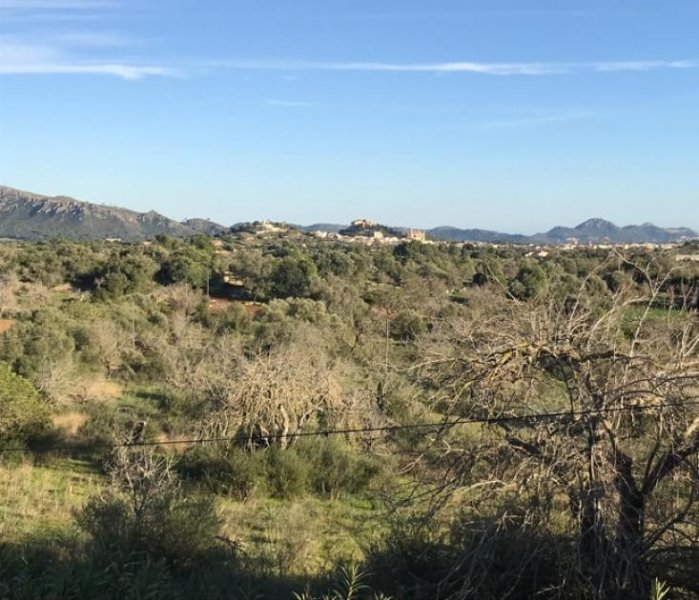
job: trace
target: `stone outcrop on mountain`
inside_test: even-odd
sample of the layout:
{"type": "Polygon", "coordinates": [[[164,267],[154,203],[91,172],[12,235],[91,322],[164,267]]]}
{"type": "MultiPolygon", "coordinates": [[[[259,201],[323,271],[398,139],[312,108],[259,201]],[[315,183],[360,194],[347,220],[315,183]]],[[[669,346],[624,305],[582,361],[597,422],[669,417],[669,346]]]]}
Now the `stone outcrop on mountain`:
{"type": "Polygon", "coordinates": [[[80,240],[114,238],[126,240],[138,240],[151,238],[159,234],[178,236],[193,235],[196,230],[153,211],[142,213],[122,208],[89,203],[63,196],[49,197],[0,186],[0,238],[31,240],[40,240],[60,238],[80,240]]]}

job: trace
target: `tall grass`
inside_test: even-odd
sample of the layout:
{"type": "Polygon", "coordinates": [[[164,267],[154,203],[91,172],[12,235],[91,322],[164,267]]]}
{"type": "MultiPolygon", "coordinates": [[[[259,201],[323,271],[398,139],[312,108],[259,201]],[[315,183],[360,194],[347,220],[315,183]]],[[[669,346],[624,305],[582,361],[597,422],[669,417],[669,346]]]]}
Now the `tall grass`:
{"type": "Polygon", "coordinates": [[[0,465],[0,535],[4,541],[17,540],[40,529],[70,525],[75,511],[81,508],[88,496],[100,488],[100,479],[98,475],[90,472],[79,464],[63,461],[62,463],[45,466],[37,466],[24,462],[14,465],[0,465]]]}

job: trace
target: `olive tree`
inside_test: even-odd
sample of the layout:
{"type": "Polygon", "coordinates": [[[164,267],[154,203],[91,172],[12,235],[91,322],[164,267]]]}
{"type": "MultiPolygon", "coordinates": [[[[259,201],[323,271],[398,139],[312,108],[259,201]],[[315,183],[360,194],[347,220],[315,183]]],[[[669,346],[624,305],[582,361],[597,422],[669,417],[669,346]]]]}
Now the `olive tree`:
{"type": "Polygon", "coordinates": [[[419,368],[423,383],[434,391],[436,405],[449,415],[476,417],[485,421],[477,447],[468,451],[449,446],[450,476],[459,471],[458,485],[469,484],[481,494],[490,489],[494,500],[502,489],[515,485],[515,497],[524,507],[546,512],[540,523],[549,523],[559,514],[567,515],[564,529],[574,541],[573,569],[579,597],[612,598],[647,598],[655,575],[686,591],[699,592],[693,565],[699,556],[699,510],[696,502],[699,489],[699,325],[691,312],[662,309],[663,281],[647,280],[644,294],[619,292],[604,299],[590,297],[582,288],[580,296],[562,301],[543,299],[526,303],[503,301],[486,319],[451,321],[436,332],[419,368]],[[542,414],[546,417],[518,418],[523,414],[542,414]]]}
{"type": "Polygon", "coordinates": [[[47,411],[40,399],[37,391],[29,381],[13,372],[6,363],[0,363],[0,441],[23,441],[35,434],[40,432],[47,422],[47,411]]]}

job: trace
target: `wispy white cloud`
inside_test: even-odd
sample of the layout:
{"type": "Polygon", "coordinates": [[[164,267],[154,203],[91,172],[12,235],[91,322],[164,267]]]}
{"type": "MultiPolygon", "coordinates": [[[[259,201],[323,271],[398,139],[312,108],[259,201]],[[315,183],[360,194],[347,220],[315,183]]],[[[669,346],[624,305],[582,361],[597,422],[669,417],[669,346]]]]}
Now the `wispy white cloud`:
{"type": "Polygon", "coordinates": [[[304,101],[293,101],[278,99],[267,99],[263,102],[265,106],[276,107],[298,107],[305,108],[312,107],[313,103],[308,102],[304,101]]]}
{"type": "Polygon", "coordinates": [[[504,17],[508,18],[512,17],[516,18],[521,17],[568,17],[575,18],[597,16],[601,14],[600,11],[584,9],[565,8],[561,7],[559,8],[541,8],[501,9],[485,10],[475,14],[477,14],[488,17],[504,17]]]}
{"type": "Polygon", "coordinates": [[[0,10],[4,9],[9,10],[64,10],[87,9],[96,9],[107,8],[115,6],[114,2],[106,0],[0,0],[0,10]]]}
{"type": "Polygon", "coordinates": [[[104,18],[102,13],[91,13],[69,12],[64,13],[54,12],[35,12],[3,14],[0,8],[0,14],[3,24],[24,24],[65,23],[71,22],[76,23],[82,23],[99,21],[104,18]]]}
{"type": "Polygon", "coordinates": [[[352,12],[342,17],[358,20],[375,21],[416,21],[452,19],[496,18],[547,17],[575,18],[595,16],[601,13],[588,10],[562,9],[526,9],[480,10],[466,9],[460,10],[398,11],[352,12]]]}
{"type": "Polygon", "coordinates": [[[649,71],[667,69],[695,69],[699,67],[699,63],[695,61],[682,60],[676,61],[647,60],[649,61],[632,61],[610,62],[593,63],[593,66],[596,71],[603,72],[630,71],[649,71]]]}
{"type": "Polygon", "coordinates": [[[562,123],[579,121],[596,117],[597,113],[586,111],[570,111],[568,112],[556,112],[545,114],[541,114],[527,115],[514,118],[485,122],[482,126],[489,129],[511,129],[533,127],[543,125],[562,123]]]}
{"type": "Polygon", "coordinates": [[[492,63],[458,62],[414,64],[370,62],[364,63],[352,63],[331,65],[322,68],[329,68],[334,70],[388,72],[416,72],[439,73],[469,73],[499,75],[547,75],[563,73],[564,69],[557,65],[540,63],[492,63]]]}
{"type": "MultiPolygon", "coordinates": [[[[60,74],[109,75],[128,80],[136,80],[151,76],[170,77],[183,76],[180,70],[156,65],[128,63],[114,60],[82,60],[66,52],[63,46],[49,42],[45,44],[28,43],[20,39],[0,35],[0,75],[55,75],[60,74]]],[[[93,39],[91,44],[99,40],[93,39]]],[[[83,40],[84,45],[88,40],[83,40]]]]}
{"type": "Polygon", "coordinates": [[[9,64],[29,64],[45,62],[55,60],[59,58],[60,54],[57,49],[46,44],[37,44],[26,42],[19,38],[15,38],[7,36],[0,36],[0,65],[9,64]]]}
{"type": "Polygon", "coordinates": [[[181,72],[175,69],[155,66],[139,66],[127,64],[110,63],[81,64],[59,63],[42,63],[22,64],[0,63],[0,75],[55,75],[59,74],[86,75],[111,75],[127,80],[136,80],[151,76],[172,77],[181,76],[181,72]]]}
{"type": "Polygon", "coordinates": [[[124,36],[110,32],[92,32],[79,31],[75,32],[68,32],[57,34],[53,39],[57,44],[74,47],[112,47],[133,45],[133,41],[124,36]]]}
{"type": "Polygon", "coordinates": [[[209,62],[209,66],[233,69],[244,70],[329,71],[384,72],[470,73],[510,75],[515,74],[528,75],[540,75],[566,72],[559,65],[542,63],[487,63],[465,62],[423,63],[354,62],[324,62],[302,61],[239,61],[219,60],[209,62]]]}
{"type": "Polygon", "coordinates": [[[423,73],[441,74],[464,73],[501,76],[540,76],[561,75],[585,72],[620,72],[627,71],[634,72],[677,69],[693,69],[699,67],[699,63],[687,60],[610,61],[606,62],[456,62],[421,63],[368,62],[324,62],[302,61],[238,61],[221,60],[208,62],[208,66],[243,70],[327,71],[368,72],[423,73]]]}
{"type": "Polygon", "coordinates": [[[12,29],[13,34],[0,34],[0,75],[105,75],[130,80],[142,79],[148,77],[175,77],[184,75],[182,70],[154,63],[150,60],[139,58],[122,59],[109,53],[108,49],[139,46],[143,43],[102,27],[98,28],[79,26],[79,22],[92,22],[109,16],[113,10],[125,6],[124,0],[0,0],[0,18],[5,30],[9,30],[8,25],[30,25],[12,29]],[[74,22],[69,28],[64,24],[74,22]]]}
{"type": "Polygon", "coordinates": [[[0,21],[4,26],[38,23],[84,22],[93,21],[105,18],[118,4],[107,0],[0,0],[0,21]]]}

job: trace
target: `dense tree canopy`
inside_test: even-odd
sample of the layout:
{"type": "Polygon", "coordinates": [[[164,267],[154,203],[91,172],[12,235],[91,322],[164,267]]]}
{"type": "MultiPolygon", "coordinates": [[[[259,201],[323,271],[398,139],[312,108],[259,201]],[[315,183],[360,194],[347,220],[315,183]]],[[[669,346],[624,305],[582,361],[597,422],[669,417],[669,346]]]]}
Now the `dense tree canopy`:
{"type": "Polygon", "coordinates": [[[11,441],[23,441],[40,432],[47,422],[47,410],[40,400],[38,392],[29,381],[14,373],[7,364],[0,363],[0,442],[5,444],[11,441]]]}

